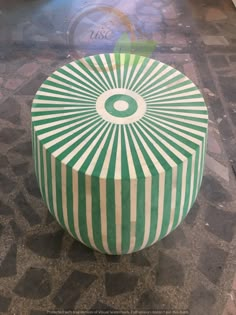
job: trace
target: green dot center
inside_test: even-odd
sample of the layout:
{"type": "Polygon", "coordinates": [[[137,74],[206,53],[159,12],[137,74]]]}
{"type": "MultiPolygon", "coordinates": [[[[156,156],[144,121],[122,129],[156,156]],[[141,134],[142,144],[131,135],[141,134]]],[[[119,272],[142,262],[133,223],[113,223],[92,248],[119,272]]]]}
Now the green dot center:
{"type": "Polygon", "coordinates": [[[111,96],[106,100],[105,104],[105,108],[107,112],[114,116],[119,117],[128,117],[134,114],[137,110],[138,106],[136,100],[132,97],[128,95],[120,94],[116,94],[111,96]]]}

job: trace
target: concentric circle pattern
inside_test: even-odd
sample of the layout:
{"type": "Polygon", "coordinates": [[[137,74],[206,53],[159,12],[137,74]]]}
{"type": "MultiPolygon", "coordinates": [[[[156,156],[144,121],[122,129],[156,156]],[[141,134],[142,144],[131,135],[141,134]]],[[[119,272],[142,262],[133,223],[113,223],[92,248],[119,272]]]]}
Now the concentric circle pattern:
{"type": "Polygon", "coordinates": [[[104,54],[84,58],[66,65],[56,71],[42,84],[33,101],[32,114],[33,148],[35,159],[36,172],[42,195],[50,211],[61,225],[75,238],[92,248],[110,254],[130,253],[151,245],[168,234],[179,225],[186,215],[194,202],[200,187],[203,173],[208,121],[207,109],[201,94],[195,85],[181,73],[169,66],[155,60],[139,56],[126,54],[104,54]]]}

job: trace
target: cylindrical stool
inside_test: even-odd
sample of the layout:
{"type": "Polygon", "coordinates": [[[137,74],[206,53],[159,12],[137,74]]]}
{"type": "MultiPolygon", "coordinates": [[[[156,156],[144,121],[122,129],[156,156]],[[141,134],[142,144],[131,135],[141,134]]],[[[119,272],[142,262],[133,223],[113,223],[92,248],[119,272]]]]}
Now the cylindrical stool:
{"type": "Polygon", "coordinates": [[[57,220],[72,236],[88,246],[102,252],[110,254],[122,254],[134,252],[151,245],[167,235],[182,222],[194,202],[200,187],[203,173],[208,121],[207,109],[201,94],[195,85],[180,72],[167,65],[152,59],[128,54],[101,54],[72,62],[57,70],[42,84],[33,101],[32,118],[33,148],[37,178],[43,198],[52,214],[57,220]]]}

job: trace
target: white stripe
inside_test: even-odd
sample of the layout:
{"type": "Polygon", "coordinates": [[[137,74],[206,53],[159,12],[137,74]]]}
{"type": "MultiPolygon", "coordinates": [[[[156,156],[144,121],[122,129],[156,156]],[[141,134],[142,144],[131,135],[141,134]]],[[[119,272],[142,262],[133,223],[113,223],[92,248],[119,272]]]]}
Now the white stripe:
{"type": "Polygon", "coordinates": [[[66,228],[71,235],[73,235],[72,234],[69,227],[68,221],[67,204],[67,193],[66,189],[67,185],[66,170],[66,165],[65,165],[61,163],[61,189],[62,203],[63,217],[65,225],[66,228]]]}
{"type": "Polygon", "coordinates": [[[111,156],[116,128],[114,128],[112,136],[108,147],[106,156],[105,156],[101,172],[99,177],[100,181],[100,201],[101,221],[102,241],[103,247],[105,251],[109,253],[110,251],[108,245],[107,221],[107,202],[106,198],[107,194],[107,188],[106,184],[108,168],[110,163],[111,156]]]}
{"type": "MultiPolygon", "coordinates": [[[[89,121],[81,126],[81,122],[80,121],[79,125],[80,126],[74,129],[69,132],[65,132],[62,136],[56,138],[48,142],[45,142],[45,146],[48,148],[55,144],[60,142],[60,141],[64,140],[72,135],[76,133],[90,124],[91,125],[91,119],[86,119],[86,121],[89,120],[89,121]]],[[[57,130],[53,132],[54,131],[51,131],[47,133],[43,134],[39,136],[39,139],[45,139],[62,131],[60,127],[60,129],[59,131],[57,130]]],[[[66,126],[68,128],[63,127],[63,131],[72,127],[74,127],[70,125],[68,126],[70,127],[66,126]]],[[[92,120],[94,122],[98,120],[98,119],[96,120],[92,120]]],[[[90,128],[94,127],[94,125],[90,127],[90,128]]],[[[77,126],[78,124],[78,123],[76,124],[77,126]]]]}
{"type": "MultiPolygon", "coordinates": [[[[66,150],[71,146],[77,141],[90,131],[93,127],[99,124],[99,123],[97,124],[92,126],[83,132],[81,133],[65,144],[52,153],[55,157],[56,157],[66,150]]],[[[69,164],[68,163],[79,151],[86,142],[90,140],[90,138],[98,131],[96,130],[86,138],[87,141],[84,140],[83,143],[82,143],[70,153],[67,156],[63,161],[65,164],[69,164]]],[[[53,142],[54,140],[44,145],[48,148],[52,146],[54,142],[53,142]]]]}
{"type": "Polygon", "coordinates": [[[109,83],[106,78],[103,72],[104,72],[99,65],[96,60],[94,56],[91,56],[90,59],[92,63],[93,63],[96,68],[97,69],[101,69],[97,71],[99,72],[99,73],[102,78],[103,78],[104,82],[103,82],[99,76],[97,76],[99,84],[103,84],[102,85],[104,88],[106,90],[112,87],[109,84],[109,83]]]}
{"type": "MultiPolygon", "coordinates": [[[[50,85],[46,83],[43,83],[41,86],[39,91],[43,92],[42,91],[42,89],[47,89],[49,90],[56,95],[60,94],[59,95],[64,93],[68,94],[72,96],[77,96],[77,100],[80,95],[81,97],[81,93],[78,93],[83,91],[79,90],[79,88],[77,92],[73,92],[65,88],[66,89],[62,88],[59,88],[55,86],[50,85]],[[60,92],[62,93],[56,93],[57,92],[55,91],[60,92]]],[[[71,86],[67,85],[67,87],[71,88],[71,86]]],[[[65,94],[64,97],[66,97],[65,94]]],[[[95,97],[94,98],[95,100],[95,97]]]]}
{"type": "Polygon", "coordinates": [[[140,69],[145,59],[145,57],[141,56],[140,55],[140,59],[139,59],[137,64],[133,64],[133,67],[135,67],[135,69],[132,76],[131,80],[130,80],[128,85],[127,88],[128,90],[133,83],[135,78],[135,77],[140,69]]]}
{"type": "Polygon", "coordinates": [[[185,99],[177,100],[161,101],[154,102],[157,104],[176,104],[181,103],[179,104],[189,103],[189,104],[193,103],[197,103],[202,102],[200,103],[205,104],[204,101],[204,99],[200,97],[201,98],[193,98],[185,99]]]}
{"type": "Polygon", "coordinates": [[[114,54],[110,54],[110,57],[114,72],[113,70],[113,72],[115,80],[115,84],[118,89],[118,80],[116,68],[116,63],[115,56],[114,54]],[[115,71],[114,69],[115,66],[115,71]]]}
{"type": "Polygon", "coordinates": [[[122,126],[118,125],[118,131],[117,150],[115,168],[114,180],[115,198],[115,212],[116,232],[116,250],[117,254],[121,254],[122,252],[122,204],[121,183],[121,127],[122,126]]]}
{"type": "Polygon", "coordinates": [[[52,197],[54,213],[55,216],[57,221],[60,223],[58,215],[57,204],[57,199],[56,180],[56,170],[55,159],[51,154],[51,161],[52,177],[52,197]]]}
{"type": "Polygon", "coordinates": [[[52,114],[40,116],[32,116],[32,120],[33,122],[38,121],[44,121],[49,120],[54,118],[58,118],[74,115],[77,117],[80,116],[81,113],[86,112],[86,113],[94,111],[94,109],[90,109],[90,110],[83,111],[79,111],[69,112],[57,114],[52,114]]]}
{"type": "Polygon", "coordinates": [[[86,220],[88,236],[91,246],[96,250],[98,250],[97,246],[95,245],[93,231],[92,212],[92,203],[91,184],[91,177],[85,175],[85,179],[86,195],[86,220]]]}
{"type": "MultiPolygon", "coordinates": [[[[56,111],[54,112],[58,111],[62,111],[77,110],[78,106],[72,106],[70,107],[32,107],[31,113],[32,112],[41,112],[56,111]]],[[[93,107],[94,107],[94,111],[95,109],[96,111],[94,103],[93,105],[79,106],[80,110],[81,108],[84,109],[89,108],[89,109],[93,107]]]]}
{"type": "Polygon", "coordinates": [[[43,158],[44,174],[44,180],[45,190],[45,194],[46,204],[48,205],[48,209],[49,207],[48,191],[48,183],[47,170],[47,166],[46,151],[45,147],[43,147],[43,158]]]}
{"type": "Polygon", "coordinates": [[[152,177],[147,177],[149,178],[145,178],[145,220],[144,235],[143,242],[140,248],[141,249],[145,248],[147,245],[149,238],[150,234],[151,218],[151,201],[152,183],[152,177]]]}
{"type": "Polygon", "coordinates": [[[186,84],[182,86],[177,88],[175,88],[173,89],[174,86],[179,86],[179,84],[186,82],[184,83],[188,83],[188,79],[186,77],[185,80],[181,79],[176,81],[175,82],[160,89],[158,91],[156,94],[157,97],[167,95],[177,92],[178,92],[192,88],[196,88],[196,86],[192,83],[186,84]],[[164,91],[163,90],[166,92],[161,92],[159,91],[164,91]],[[167,89],[168,87],[168,90],[166,91],[165,90],[167,89]],[[169,88],[172,87],[172,89],[169,88]]]}
{"type": "Polygon", "coordinates": [[[99,55],[104,65],[104,67],[106,70],[108,76],[109,76],[111,84],[111,88],[115,88],[115,85],[112,83],[114,83],[112,78],[110,70],[106,59],[104,54],[101,54],[99,55]]]}
{"type": "Polygon", "coordinates": [[[169,223],[168,229],[166,235],[170,233],[173,227],[174,219],[176,208],[176,203],[177,185],[177,173],[178,169],[176,165],[175,167],[172,168],[172,183],[171,188],[172,186],[171,199],[171,207],[169,223]]]}
{"type": "MultiPolygon", "coordinates": [[[[154,99],[156,101],[171,99],[176,99],[176,98],[189,96],[198,95],[200,97],[201,97],[201,93],[197,90],[194,90],[189,92],[177,93],[172,95],[167,95],[169,94],[160,97],[155,94],[154,95],[153,97],[146,97],[147,101],[150,101],[150,99],[154,99]]],[[[172,92],[168,93],[170,94],[172,92]]]]}
{"type": "Polygon", "coordinates": [[[187,174],[187,169],[189,161],[188,160],[184,160],[186,161],[183,161],[182,172],[182,183],[181,196],[180,209],[178,221],[176,226],[178,226],[180,223],[182,219],[183,215],[183,211],[185,198],[186,190],[187,174]]]}
{"type": "Polygon", "coordinates": [[[162,113],[163,115],[170,116],[171,119],[173,117],[171,116],[179,115],[185,117],[183,116],[188,117],[198,118],[207,119],[208,117],[208,115],[206,114],[188,113],[182,112],[171,111],[171,112],[163,110],[157,109],[149,109],[148,111],[156,113],[162,113]]]}
{"type": "Polygon", "coordinates": [[[154,69],[149,76],[147,76],[145,80],[142,81],[142,85],[141,83],[138,88],[134,91],[142,93],[143,89],[144,86],[144,92],[146,87],[147,86],[148,86],[149,86],[150,80],[150,78],[154,76],[154,79],[152,79],[152,81],[154,80],[158,77],[154,75],[156,74],[156,73],[165,66],[163,63],[159,62],[159,63],[154,69]],[[147,84],[146,86],[146,83],[148,80],[148,85],[147,84]]]}
{"type": "Polygon", "coordinates": [[[84,243],[81,236],[80,232],[79,223],[79,202],[78,198],[79,194],[78,177],[78,172],[77,172],[72,169],[72,187],[73,195],[73,210],[74,228],[75,232],[78,239],[83,243],[84,243]]]}
{"type": "Polygon", "coordinates": [[[136,91],[136,86],[139,86],[139,83],[144,80],[142,79],[146,77],[146,74],[151,67],[155,62],[156,65],[156,61],[152,59],[150,59],[146,65],[146,67],[144,68],[142,73],[136,81],[132,89],[134,91],[136,91]]]}
{"type": "MultiPolygon", "coordinates": [[[[193,106],[189,105],[179,106],[166,106],[154,104],[148,104],[148,108],[153,110],[158,109],[156,110],[162,109],[166,109],[165,113],[166,112],[168,112],[168,110],[172,110],[178,109],[185,110],[205,110],[206,112],[206,108],[205,105],[201,106],[193,106]]],[[[171,114],[172,111],[170,111],[171,114]]]]}

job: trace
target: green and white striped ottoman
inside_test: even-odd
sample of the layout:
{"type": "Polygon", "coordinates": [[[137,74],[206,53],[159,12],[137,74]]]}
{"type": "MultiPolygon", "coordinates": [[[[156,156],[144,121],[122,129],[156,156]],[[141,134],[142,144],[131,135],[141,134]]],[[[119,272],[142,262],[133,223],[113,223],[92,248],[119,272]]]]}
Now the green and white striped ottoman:
{"type": "Polygon", "coordinates": [[[60,224],[65,229],[75,238],[90,247],[107,254],[123,254],[137,251],[153,244],[164,237],[178,226],[184,219],[194,202],[200,187],[203,173],[208,121],[207,109],[201,94],[195,85],[180,72],[167,65],[152,59],[128,54],[101,54],[72,62],[55,71],[41,86],[34,99],[32,109],[33,148],[37,178],[43,198],[52,214],[60,224]]]}

